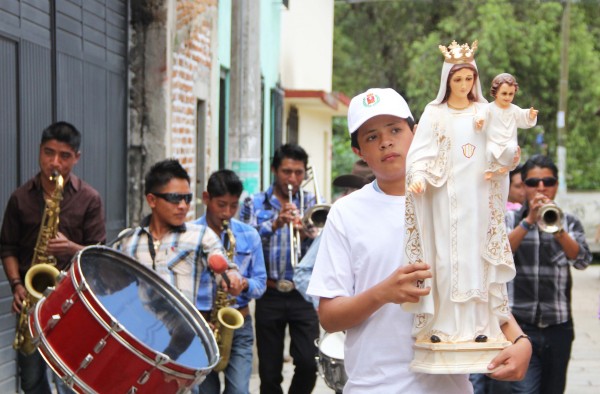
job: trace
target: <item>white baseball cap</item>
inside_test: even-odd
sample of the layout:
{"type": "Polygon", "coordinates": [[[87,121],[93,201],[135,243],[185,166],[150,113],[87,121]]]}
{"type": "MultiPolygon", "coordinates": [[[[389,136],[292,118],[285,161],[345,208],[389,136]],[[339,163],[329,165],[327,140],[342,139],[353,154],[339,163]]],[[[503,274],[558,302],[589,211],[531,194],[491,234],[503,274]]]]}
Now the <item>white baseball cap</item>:
{"type": "Polygon", "coordinates": [[[410,110],[406,102],[402,96],[394,90],[390,88],[373,88],[354,97],[350,103],[347,117],[349,132],[352,135],[363,123],[372,118],[379,115],[390,115],[405,119],[409,118],[413,118],[410,110]]]}

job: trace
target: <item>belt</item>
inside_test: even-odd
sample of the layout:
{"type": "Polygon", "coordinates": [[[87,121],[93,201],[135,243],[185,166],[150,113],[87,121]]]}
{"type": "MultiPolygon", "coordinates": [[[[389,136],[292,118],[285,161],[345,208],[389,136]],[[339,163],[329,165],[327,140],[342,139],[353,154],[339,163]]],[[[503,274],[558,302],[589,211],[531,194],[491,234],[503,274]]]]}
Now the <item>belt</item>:
{"type": "Polygon", "coordinates": [[[249,307],[247,304],[246,306],[238,308],[237,310],[241,313],[241,314],[245,319],[249,314],[249,307]]]}
{"type": "Polygon", "coordinates": [[[291,281],[286,281],[290,287],[287,291],[283,290],[282,289],[278,284],[279,281],[274,279],[267,279],[266,284],[267,287],[273,289],[277,290],[277,291],[286,293],[291,291],[295,289],[295,284],[291,281]]]}

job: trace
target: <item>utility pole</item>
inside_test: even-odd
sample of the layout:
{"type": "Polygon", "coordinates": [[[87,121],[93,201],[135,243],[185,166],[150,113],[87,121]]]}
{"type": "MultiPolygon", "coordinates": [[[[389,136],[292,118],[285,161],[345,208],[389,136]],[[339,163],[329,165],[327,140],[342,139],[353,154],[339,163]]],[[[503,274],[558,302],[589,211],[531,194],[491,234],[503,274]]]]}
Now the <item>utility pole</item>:
{"type": "Polygon", "coordinates": [[[261,79],[259,49],[260,27],[260,1],[232,1],[231,40],[230,106],[229,111],[228,150],[228,167],[238,174],[244,185],[244,191],[250,194],[260,191],[261,125],[261,79]]]}
{"type": "Polygon", "coordinates": [[[560,196],[564,196],[567,191],[566,164],[566,132],[567,134],[566,123],[569,68],[569,46],[570,24],[570,0],[565,0],[561,25],[561,60],[560,71],[559,94],[559,106],[557,114],[557,164],[559,172],[559,185],[558,192],[560,196]]]}

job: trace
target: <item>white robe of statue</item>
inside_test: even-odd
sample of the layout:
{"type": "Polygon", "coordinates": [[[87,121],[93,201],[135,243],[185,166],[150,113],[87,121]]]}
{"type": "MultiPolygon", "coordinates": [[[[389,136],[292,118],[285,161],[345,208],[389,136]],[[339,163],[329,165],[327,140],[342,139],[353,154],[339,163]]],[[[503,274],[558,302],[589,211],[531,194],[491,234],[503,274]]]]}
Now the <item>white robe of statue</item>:
{"type": "Polygon", "coordinates": [[[437,335],[443,342],[461,342],[472,341],[479,335],[486,335],[489,341],[504,341],[500,326],[509,318],[509,308],[506,285],[516,274],[504,222],[505,197],[508,189],[508,177],[501,180],[485,180],[486,158],[486,135],[475,131],[474,118],[482,115],[487,105],[482,96],[478,79],[473,89],[481,101],[473,102],[466,110],[452,110],[442,101],[451,64],[444,63],[438,98],[428,105],[420,121],[407,158],[407,186],[416,178],[425,179],[427,186],[425,192],[417,196],[407,191],[406,211],[405,262],[412,263],[422,261],[431,265],[433,277],[422,284],[431,287],[431,293],[416,303],[405,303],[402,308],[415,314],[413,333],[417,340],[428,341],[431,335],[437,335]]]}
{"type": "Polygon", "coordinates": [[[517,128],[526,129],[536,126],[537,118],[531,119],[529,116],[530,110],[521,108],[513,104],[506,108],[501,108],[495,103],[490,103],[484,112],[483,117],[484,122],[482,130],[487,135],[487,145],[486,149],[487,167],[486,171],[494,175],[506,175],[510,171],[515,168],[514,159],[518,147],[517,128]]]}

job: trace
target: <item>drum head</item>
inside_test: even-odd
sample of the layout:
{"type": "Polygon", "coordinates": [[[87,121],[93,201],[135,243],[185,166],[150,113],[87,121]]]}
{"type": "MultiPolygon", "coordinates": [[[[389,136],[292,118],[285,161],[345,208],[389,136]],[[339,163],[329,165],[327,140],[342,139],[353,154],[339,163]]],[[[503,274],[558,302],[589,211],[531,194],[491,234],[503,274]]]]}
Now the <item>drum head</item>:
{"type": "Polygon", "coordinates": [[[146,346],[168,356],[177,363],[195,369],[203,369],[213,366],[217,361],[214,339],[206,324],[190,303],[176,290],[151,271],[133,259],[111,249],[102,247],[90,247],[80,253],[78,262],[83,279],[102,308],[128,333],[146,346]]]}
{"type": "Polygon", "coordinates": [[[344,360],[344,350],[345,332],[336,332],[334,333],[326,333],[323,338],[320,342],[319,350],[328,357],[340,360],[344,360]]]}

